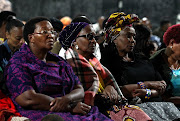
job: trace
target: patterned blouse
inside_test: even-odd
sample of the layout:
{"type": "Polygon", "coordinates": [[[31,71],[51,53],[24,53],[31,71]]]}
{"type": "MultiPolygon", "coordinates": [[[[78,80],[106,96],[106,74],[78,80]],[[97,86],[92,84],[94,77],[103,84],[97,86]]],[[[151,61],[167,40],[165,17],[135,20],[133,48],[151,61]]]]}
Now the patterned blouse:
{"type": "Polygon", "coordinates": [[[58,115],[60,116],[65,120],[78,120],[76,121],[84,120],[91,120],[95,119],[100,120],[110,120],[99,112],[97,108],[98,107],[92,107],[91,111],[86,116],[74,115],[73,115],[69,112],[66,113],[62,112],[54,112],[35,110],[28,110],[24,109],[19,105],[15,102],[15,98],[24,92],[32,89],[36,91],[37,93],[41,93],[52,97],[59,97],[63,96],[67,94],[73,90],[74,86],[80,84],[80,82],[78,78],[74,73],[71,67],[65,60],[60,57],[49,52],[46,59],[47,61],[51,61],[52,60],[57,62],[59,64],[46,63],[40,60],[33,54],[28,46],[24,44],[21,48],[21,50],[13,55],[8,64],[6,69],[5,70],[6,84],[9,90],[11,98],[21,115],[29,118],[33,121],[40,121],[45,115],[53,113],[58,115]]]}

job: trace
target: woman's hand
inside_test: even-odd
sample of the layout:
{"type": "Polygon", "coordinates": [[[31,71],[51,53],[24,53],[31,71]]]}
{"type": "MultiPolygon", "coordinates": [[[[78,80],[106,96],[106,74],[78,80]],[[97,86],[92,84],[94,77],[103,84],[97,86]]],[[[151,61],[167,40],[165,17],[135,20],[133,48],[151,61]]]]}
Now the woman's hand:
{"type": "Polygon", "coordinates": [[[166,88],[166,86],[167,86],[165,81],[148,81],[144,83],[149,83],[147,85],[149,86],[147,88],[153,89],[157,90],[160,94],[163,94],[165,92],[166,88]]]}
{"type": "Polygon", "coordinates": [[[61,112],[65,111],[65,112],[70,110],[70,105],[69,105],[71,101],[71,100],[68,96],[65,96],[61,97],[53,98],[55,99],[51,101],[50,106],[50,111],[55,112],[61,112]]]}
{"type": "Polygon", "coordinates": [[[80,114],[87,115],[85,114],[89,113],[90,109],[91,111],[91,106],[88,105],[84,103],[80,102],[78,102],[78,104],[73,108],[72,113],[80,114]]]}
{"type": "Polygon", "coordinates": [[[107,88],[104,89],[103,94],[104,94],[110,98],[110,100],[116,103],[118,102],[118,100],[120,97],[117,92],[114,88],[113,86],[109,85],[105,87],[107,88]]]}
{"type": "Polygon", "coordinates": [[[132,93],[133,98],[134,97],[138,96],[139,97],[145,97],[146,93],[146,89],[135,89],[132,93]]]}

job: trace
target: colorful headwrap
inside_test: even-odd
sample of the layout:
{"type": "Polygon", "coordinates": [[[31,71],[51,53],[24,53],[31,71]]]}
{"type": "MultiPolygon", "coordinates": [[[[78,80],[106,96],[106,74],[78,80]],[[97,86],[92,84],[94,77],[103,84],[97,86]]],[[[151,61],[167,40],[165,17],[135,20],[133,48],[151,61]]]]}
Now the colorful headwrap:
{"type": "Polygon", "coordinates": [[[76,23],[72,23],[64,28],[61,32],[59,36],[59,40],[63,48],[66,50],[72,46],[72,44],[78,35],[80,31],[88,25],[90,24],[83,22],[78,22],[76,23]]]}
{"type": "Polygon", "coordinates": [[[128,14],[128,15],[122,12],[121,13],[117,12],[112,14],[111,14],[107,21],[105,26],[106,38],[105,42],[108,43],[110,42],[108,41],[113,41],[118,36],[120,31],[126,26],[132,26],[132,23],[140,21],[139,20],[139,19],[137,15],[133,14],[128,14]]]}

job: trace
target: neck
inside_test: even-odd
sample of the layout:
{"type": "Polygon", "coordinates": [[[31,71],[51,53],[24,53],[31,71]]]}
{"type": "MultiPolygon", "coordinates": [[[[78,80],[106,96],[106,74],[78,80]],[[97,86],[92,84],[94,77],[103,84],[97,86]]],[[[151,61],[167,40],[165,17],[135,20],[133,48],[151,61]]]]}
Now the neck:
{"type": "Polygon", "coordinates": [[[119,56],[122,57],[127,57],[128,55],[128,53],[118,51],[119,56]]]}
{"type": "Polygon", "coordinates": [[[77,50],[76,49],[77,53],[78,53],[82,55],[82,56],[88,60],[90,59],[91,54],[85,53],[81,51],[77,50]]]}
{"type": "Polygon", "coordinates": [[[36,48],[38,47],[34,47],[30,46],[31,51],[32,51],[37,58],[45,62],[46,62],[47,51],[44,50],[40,50],[36,48]]]}
{"type": "Polygon", "coordinates": [[[9,41],[7,41],[7,43],[10,49],[13,53],[17,50],[17,48],[11,45],[9,41]]]}
{"type": "Polygon", "coordinates": [[[129,57],[128,52],[126,55],[122,57],[121,55],[123,61],[127,62],[131,62],[132,60],[133,59],[129,57]]]}
{"type": "Polygon", "coordinates": [[[171,56],[169,56],[167,60],[169,65],[170,69],[176,70],[180,68],[180,61],[175,59],[171,56]]]}

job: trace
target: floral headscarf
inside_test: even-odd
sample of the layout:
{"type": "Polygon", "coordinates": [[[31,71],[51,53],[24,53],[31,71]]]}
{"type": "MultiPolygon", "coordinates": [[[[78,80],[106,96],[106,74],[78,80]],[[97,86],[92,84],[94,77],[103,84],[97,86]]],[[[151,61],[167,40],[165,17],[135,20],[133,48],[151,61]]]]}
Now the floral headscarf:
{"type": "Polygon", "coordinates": [[[133,14],[126,14],[122,12],[121,13],[117,12],[112,14],[111,14],[107,21],[105,26],[106,38],[105,43],[109,43],[111,40],[111,42],[119,36],[119,32],[126,26],[132,26],[132,23],[140,21],[139,20],[139,19],[137,15],[133,14]]]}

